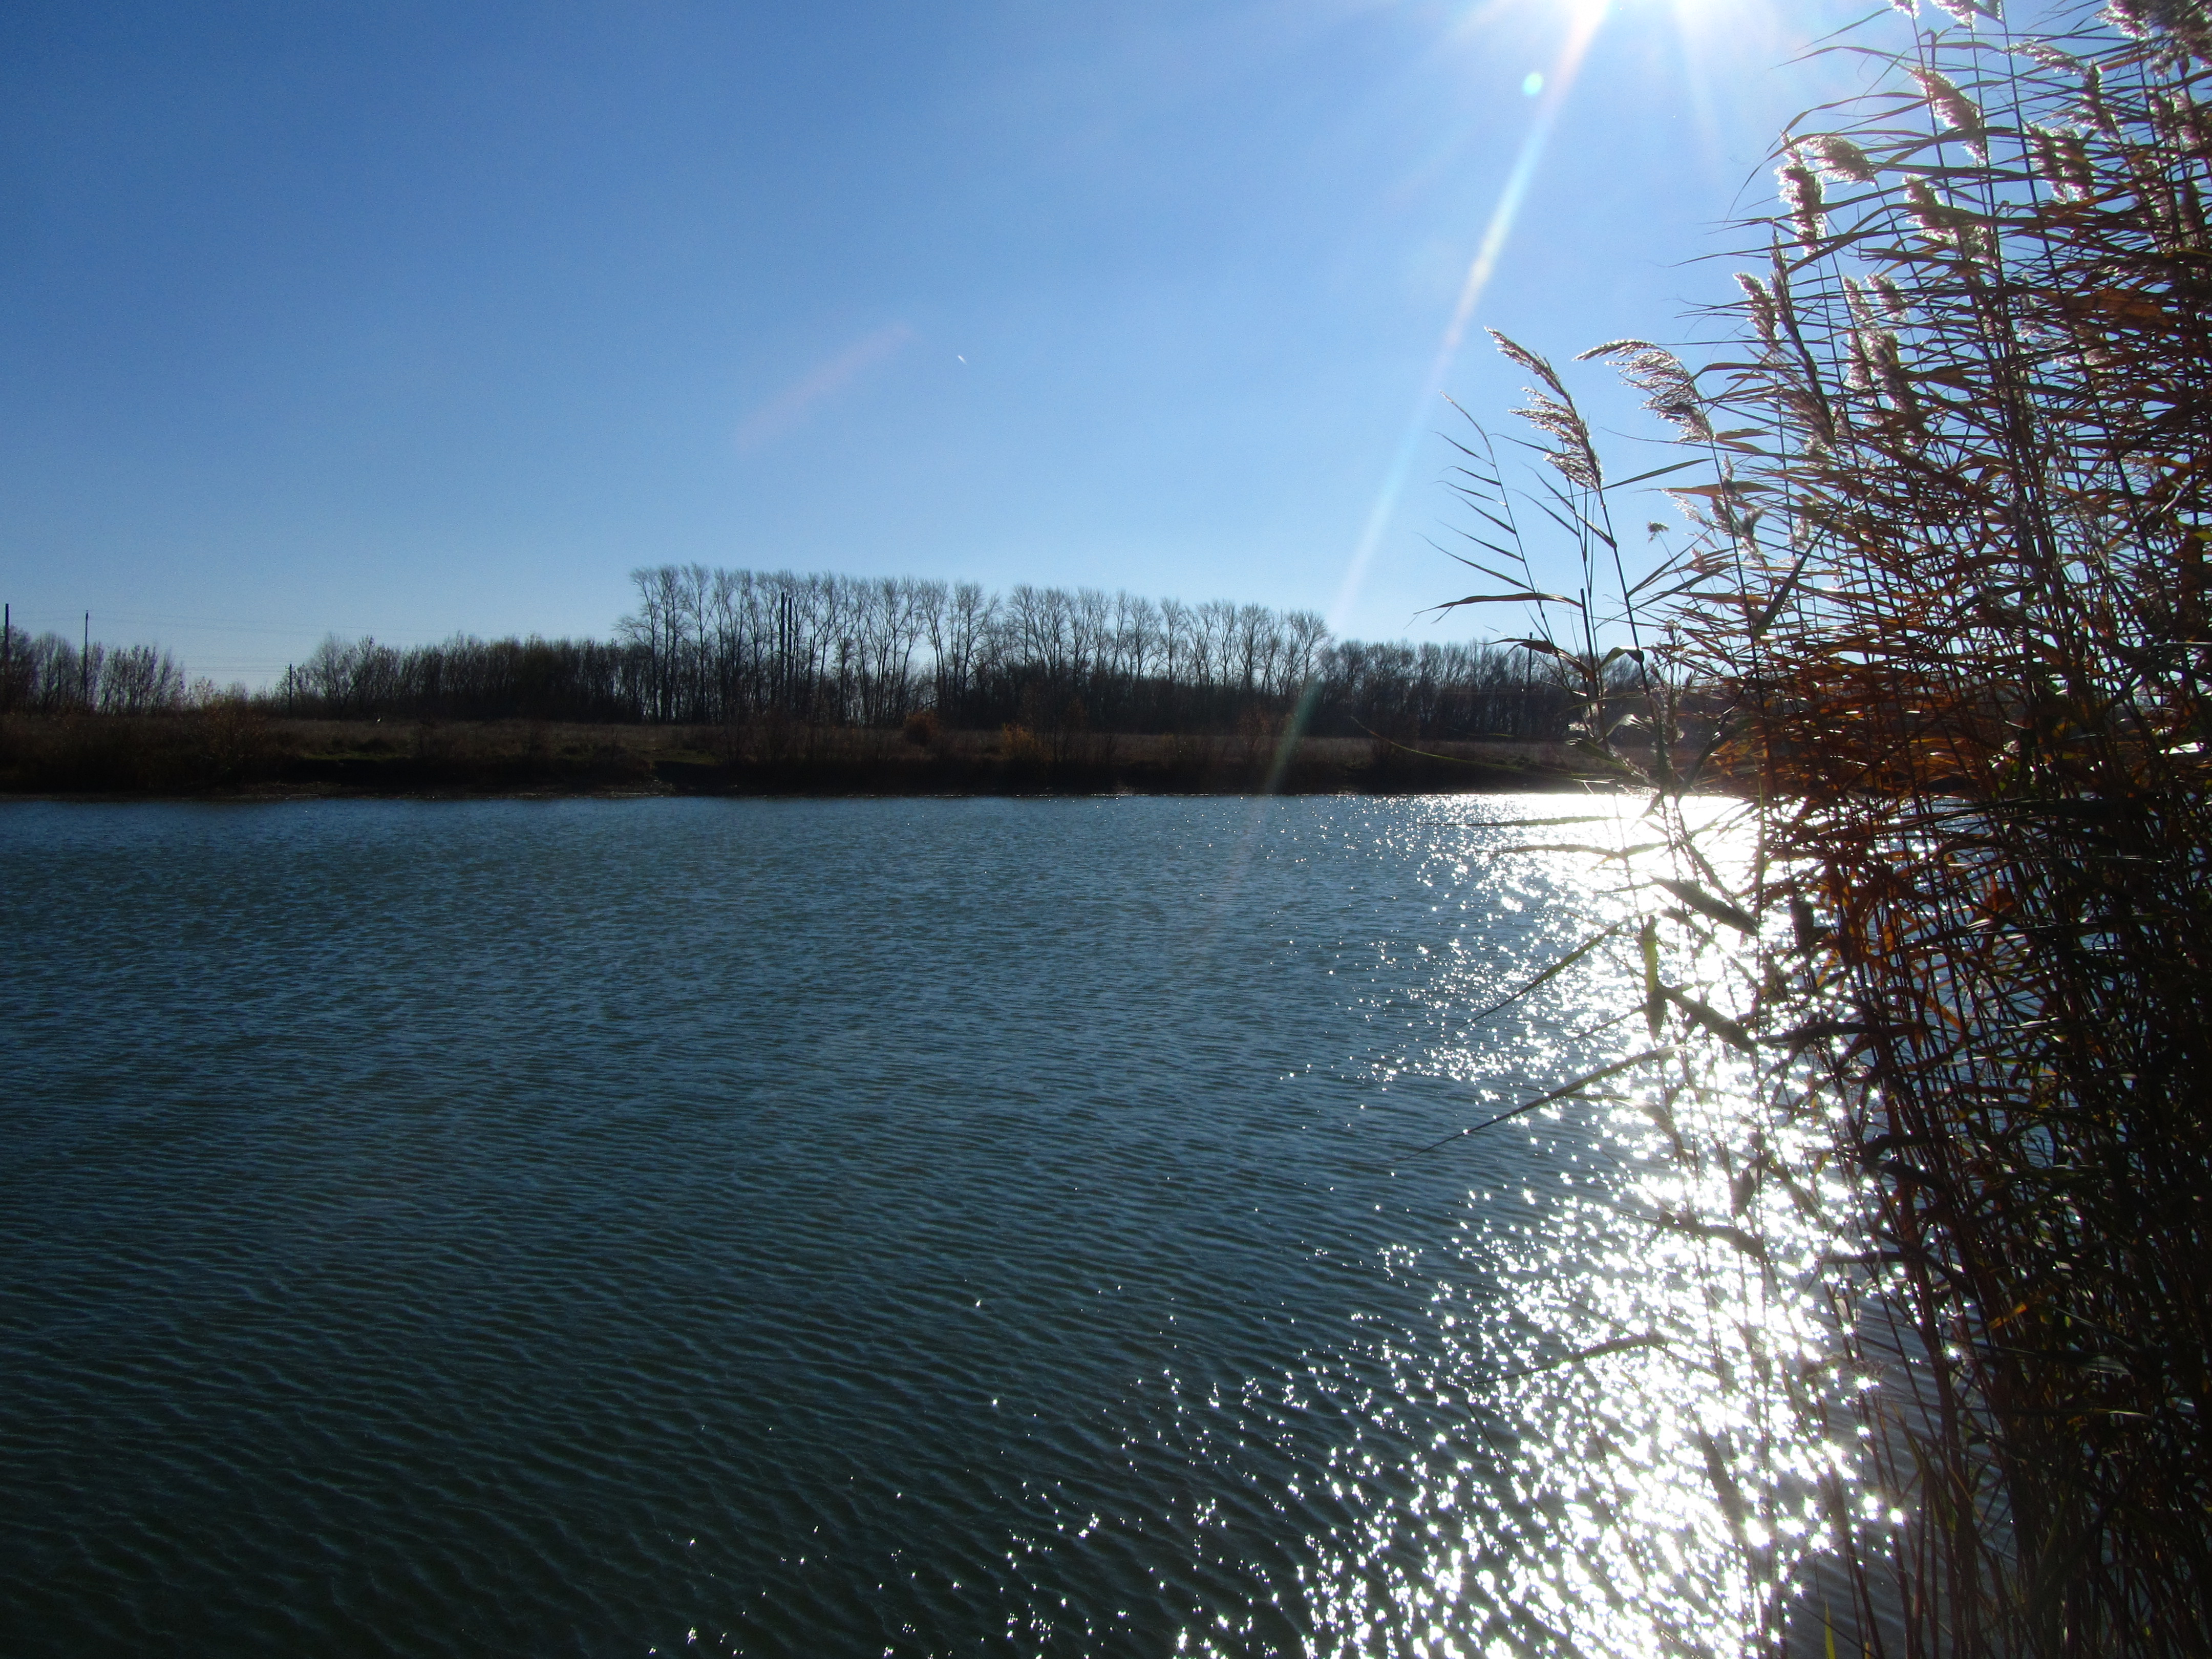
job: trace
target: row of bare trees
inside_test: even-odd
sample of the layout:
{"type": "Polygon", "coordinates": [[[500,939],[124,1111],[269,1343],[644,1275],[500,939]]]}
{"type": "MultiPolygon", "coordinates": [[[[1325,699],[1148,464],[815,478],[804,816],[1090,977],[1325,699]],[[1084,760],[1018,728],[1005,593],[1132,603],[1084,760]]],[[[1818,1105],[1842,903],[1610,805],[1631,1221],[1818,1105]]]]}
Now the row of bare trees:
{"type": "Polygon", "coordinates": [[[646,652],[626,645],[591,640],[483,640],[464,635],[425,647],[394,647],[368,637],[349,641],[332,635],[259,700],[275,713],[341,719],[398,717],[479,720],[522,718],[625,723],[648,717],[651,659],[646,652]]]}
{"type": "MultiPolygon", "coordinates": [[[[1099,591],[1018,585],[1001,594],[969,582],[720,569],[693,564],[635,570],[636,605],[607,640],[466,637],[408,647],[332,635],[252,701],[270,714],[340,719],[554,720],[575,722],[738,725],[777,718],[817,726],[894,727],[925,708],[946,726],[984,730],[1011,723],[1050,731],[1236,732],[1299,714],[1312,733],[1429,740],[1488,737],[1553,742],[1569,735],[1582,694],[1555,663],[1522,646],[1336,641],[1316,613],[1214,601],[1194,605],[1099,591]]],[[[149,714],[179,710],[217,695],[156,647],[88,645],[14,631],[0,664],[0,710],[149,714]]]]}
{"type": "Polygon", "coordinates": [[[1523,651],[1468,642],[1375,643],[1334,640],[1315,613],[1021,585],[999,594],[975,584],[663,565],[634,572],[637,601],[611,641],[459,639],[410,648],[331,637],[264,699],[289,713],[343,718],[537,719],[726,726],[777,717],[824,726],[895,726],[925,708],[948,726],[1198,732],[1236,730],[1304,708],[1310,731],[1433,739],[1487,735],[1547,741],[1566,732],[1573,700],[1552,668],[1523,651]]]}
{"type": "Polygon", "coordinates": [[[1316,614],[1217,601],[1194,606],[1100,591],[1018,585],[1001,596],[975,583],[714,569],[695,564],[637,570],[638,609],[617,626],[622,639],[648,652],[647,718],[705,722],[781,709],[836,723],[893,724],[925,705],[955,724],[989,724],[1041,699],[1057,708],[1080,700],[1091,720],[1110,726],[1216,720],[1250,701],[1294,697],[1321,672],[1328,631],[1316,614]]]}
{"type": "Polygon", "coordinates": [[[10,627],[0,653],[0,708],[47,714],[83,711],[137,715],[183,708],[191,695],[183,671],[167,651],[149,645],[112,647],[92,641],[82,646],[52,631],[33,636],[10,627]]]}

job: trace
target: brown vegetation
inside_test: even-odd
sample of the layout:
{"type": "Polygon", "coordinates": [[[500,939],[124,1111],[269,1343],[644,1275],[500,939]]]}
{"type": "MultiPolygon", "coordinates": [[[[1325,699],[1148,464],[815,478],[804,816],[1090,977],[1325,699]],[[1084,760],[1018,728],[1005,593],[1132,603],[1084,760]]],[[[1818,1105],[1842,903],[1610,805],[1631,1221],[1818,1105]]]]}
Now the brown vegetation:
{"type": "MultiPolygon", "coordinates": [[[[1667,686],[1723,687],[1722,752],[1764,781],[1759,854],[1749,884],[1727,892],[1678,823],[1673,911],[1656,910],[1644,936],[1654,1035],[1670,1008],[1713,1044],[1763,1052],[1761,1111],[1825,1114],[1863,1200],[1866,1251],[1830,1285],[1844,1315],[1837,1362],[1882,1387],[1803,1395],[1814,1415],[1842,1401],[1872,1431],[1873,1480],[1910,1519],[1893,1531],[1832,1494],[1868,1651],[1928,1655],[2197,1655],[2212,1630],[2212,769],[2207,763],[2205,548],[2212,535],[2211,21],[2197,3],[2123,4],[2060,35],[2029,40],[1990,20],[1912,34],[1876,93],[1808,118],[1778,156],[1784,197],[1727,321],[1739,348],[1697,374],[1643,341],[1603,346],[1711,467],[1680,492],[1704,526],[1673,605],[1644,611],[1642,697],[1584,696],[1586,734],[1605,743],[1624,720],[1664,725],[1667,686]],[[1721,963],[1697,996],[1661,981],[1658,927],[1721,963]]],[[[1512,347],[1540,383],[1529,412],[1555,446],[1553,500],[1583,526],[1586,568],[1613,544],[1588,435],[1550,364],[1512,347]]],[[[1742,1231],[1763,1182],[1753,1140],[1691,1155],[1747,1171],[1713,1229],[1742,1231]]],[[[1598,639],[1532,641],[1567,681],[1594,688],[1598,639]]]]}
{"type": "Polygon", "coordinates": [[[1892,1338],[1917,1350],[1926,1385],[1914,1407],[1882,1417],[1889,1479],[1916,1501],[1920,1526],[1882,1562],[1919,1652],[2198,1653],[2212,1627],[2212,777],[2204,757],[2203,555],[2212,500],[2212,244],[2201,202],[2212,180],[2212,107],[2199,102],[2212,36],[2190,4],[2043,43],[1965,33],[1926,38],[1842,131],[1797,147],[1784,175],[1796,212],[1748,299],[1755,355],[1724,368],[1729,402],[1765,412],[1762,448],[1743,455],[1715,502],[1784,518],[1789,538],[1729,534],[1735,607],[1706,605],[1687,657],[1736,689],[1743,745],[1773,781],[1773,852],[1809,872],[1804,896],[1826,913],[1831,959],[1863,1027],[1847,1064],[1863,1079],[1848,1142],[1874,1193],[1879,1243],[1898,1259],[1892,1338]]]}
{"type": "Polygon", "coordinates": [[[219,702],[199,710],[161,716],[0,715],[0,793],[121,796],[442,795],[639,793],[829,794],[1369,793],[1402,793],[1561,787],[1610,774],[1559,744],[1444,743],[1416,750],[1365,738],[1303,738],[1277,775],[1277,743],[1240,737],[1131,735],[1061,728],[1043,737],[1012,723],[996,732],[945,732],[925,710],[897,733],[868,728],[806,726],[772,717],[730,727],[514,722],[283,720],[243,703],[219,702]]]}

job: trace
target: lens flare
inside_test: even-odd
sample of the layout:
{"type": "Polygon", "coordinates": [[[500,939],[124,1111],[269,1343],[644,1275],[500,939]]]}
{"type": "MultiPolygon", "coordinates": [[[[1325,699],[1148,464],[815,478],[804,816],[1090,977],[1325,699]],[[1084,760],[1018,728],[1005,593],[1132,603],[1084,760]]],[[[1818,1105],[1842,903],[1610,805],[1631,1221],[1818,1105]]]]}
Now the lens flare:
{"type": "Polygon", "coordinates": [[[1462,285],[1461,291],[1415,399],[1328,616],[1331,629],[1341,631],[1383,532],[1395,514],[1419,446],[1477,306],[1498,266],[1564,106],[1607,10],[1604,3],[1576,7],[1567,37],[1549,70],[1531,76],[1539,82],[1536,108],[1462,285]]]}

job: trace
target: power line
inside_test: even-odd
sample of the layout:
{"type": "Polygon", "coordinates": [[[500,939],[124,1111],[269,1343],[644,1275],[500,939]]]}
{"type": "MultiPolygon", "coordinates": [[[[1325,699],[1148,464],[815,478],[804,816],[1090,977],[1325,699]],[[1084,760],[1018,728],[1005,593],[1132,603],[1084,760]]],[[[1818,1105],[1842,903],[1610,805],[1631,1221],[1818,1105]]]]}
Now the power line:
{"type": "MultiPolygon", "coordinates": [[[[334,634],[343,636],[372,635],[386,642],[433,642],[468,632],[465,629],[391,629],[301,623],[291,623],[205,617],[178,613],[102,610],[102,617],[109,622],[137,626],[170,627],[203,632],[290,635],[334,634]]],[[[79,613],[27,613],[25,630],[59,631],[67,620],[77,620],[79,613]]]]}

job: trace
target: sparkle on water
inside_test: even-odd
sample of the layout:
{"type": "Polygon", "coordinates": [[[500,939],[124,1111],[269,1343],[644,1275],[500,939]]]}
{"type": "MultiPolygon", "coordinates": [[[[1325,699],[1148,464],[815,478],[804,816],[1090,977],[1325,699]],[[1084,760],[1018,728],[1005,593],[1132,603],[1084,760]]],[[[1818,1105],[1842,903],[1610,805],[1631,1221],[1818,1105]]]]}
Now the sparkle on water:
{"type": "MultiPolygon", "coordinates": [[[[1823,1548],[1822,1492],[1851,1488],[1861,1460],[1817,1425],[1844,1415],[1823,1257],[1838,1248],[1850,1197],[1825,1165],[1828,1139],[1816,1115],[1794,1118],[1715,1045],[1688,1044],[1664,1061],[1486,1132],[1518,1137],[1528,1152],[1522,1179],[1474,1188],[1444,1239],[1387,1250],[1392,1272],[1421,1285],[1430,1301],[1424,1327],[1375,1340],[1387,1387],[1314,1362],[1285,1384],[1285,1411],[1334,1410],[1353,1430],[1330,1457],[1329,1486],[1356,1517],[1316,1544],[1306,1578],[1315,1654],[1739,1653],[1780,1630],[1790,1579],[1823,1548]]],[[[1614,799],[1579,825],[1503,830],[1482,827],[1540,803],[1482,804],[1449,829],[1416,810],[1389,830],[1420,864],[1423,884],[1449,901],[1544,908],[1568,940],[1630,922],[1655,908],[1648,875],[1670,870],[1638,802],[1614,799]]],[[[1500,1079],[1494,1051],[1446,1034],[1404,1062],[1471,1084],[1478,1123],[1527,1101],[1531,1081],[1579,1077],[1646,1044],[1642,981],[1632,948],[1593,953],[1561,979],[1542,1014],[1517,1032],[1516,1079],[1500,1079]]],[[[1423,985],[1446,1031],[1497,997],[1498,977],[1478,953],[1444,963],[1423,985]]],[[[1690,801],[1689,826],[1716,868],[1740,878],[1754,850],[1749,814],[1729,803],[1690,801]]],[[[1665,976],[1722,1000],[1730,990],[1711,950],[1670,958],[1665,976]]],[[[1184,1635],[1184,1650],[1237,1654],[1250,1632],[1228,1621],[1184,1635]]]]}
{"type": "MultiPolygon", "coordinates": [[[[1432,800],[509,804],[215,810],[23,807],[0,813],[0,867],[17,908],[17,972],[0,994],[25,1086],[9,1107],[0,1358],[18,1383],[0,1409],[0,1611],[26,1653],[134,1649],[179,1629],[232,1651],[1194,1652],[1505,1656],[1746,1651],[1792,1567],[1818,1547],[1816,1486],[1850,1459],[1807,1425],[1827,1346],[1816,1263],[1845,1200],[1818,1170],[1818,1139],[1695,1045],[1470,1135],[1444,1139],[1650,1044],[1632,931],[1491,1018],[1473,1017],[1632,908],[1635,861],[1592,854],[1654,839],[1628,804],[1546,797],[1432,800]]],[[[1742,835],[1713,806],[1707,854],[1742,854],[1742,835]]]]}

